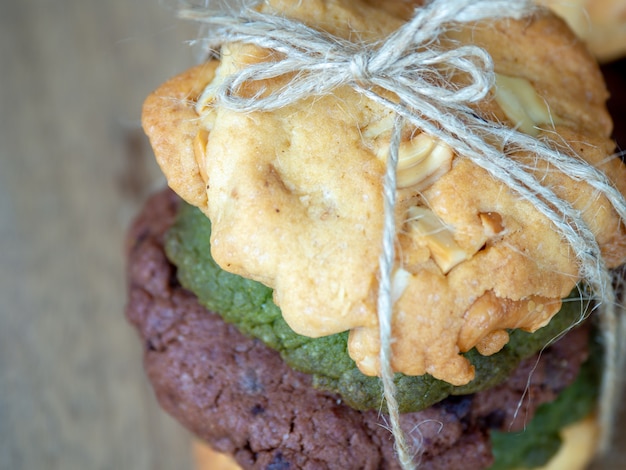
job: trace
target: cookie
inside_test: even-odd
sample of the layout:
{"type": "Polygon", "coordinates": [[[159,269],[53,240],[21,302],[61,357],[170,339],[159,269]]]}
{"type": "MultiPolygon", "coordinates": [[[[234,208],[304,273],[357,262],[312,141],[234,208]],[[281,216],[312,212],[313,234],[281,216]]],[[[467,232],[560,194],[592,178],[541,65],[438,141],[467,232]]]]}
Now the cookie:
{"type": "Polygon", "coordinates": [[[569,25],[581,39],[586,42],[591,52],[602,62],[609,62],[623,57],[626,53],[626,4],[621,0],[576,0],[572,1],[550,0],[540,0],[538,3],[548,6],[560,16],[566,20],[569,25]]]}

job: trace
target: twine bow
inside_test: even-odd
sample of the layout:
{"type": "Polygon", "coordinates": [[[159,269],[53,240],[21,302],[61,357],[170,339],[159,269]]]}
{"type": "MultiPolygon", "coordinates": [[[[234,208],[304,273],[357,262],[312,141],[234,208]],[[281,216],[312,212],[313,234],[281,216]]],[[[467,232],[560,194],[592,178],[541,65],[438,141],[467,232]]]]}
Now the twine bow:
{"type": "MultiPolygon", "coordinates": [[[[188,10],[182,12],[180,16],[206,23],[211,29],[208,46],[216,50],[224,43],[235,42],[251,44],[276,52],[276,60],[252,64],[225,78],[217,90],[211,89],[220,105],[240,112],[269,111],[286,106],[306,97],[330,94],[339,86],[347,86],[395,112],[396,116],[384,189],[386,221],[381,262],[381,289],[379,297],[379,318],[381,325],[381,339],[390,337],[391,308],[388,282],[394,261],[393,246],[393,209],[395,202],[395,167],[402,123],[407,122],[448,144],[461,158],[467,158],[528,200],[551,221],[576,253],[581,276],[604,307],[609,329],[616,318],[613,309],[615,294],[596,239],[578,211],[535,178],[531,168],[507,156],[506,152],[529,152],[574,179],[589,184],[606,197],[622,219],[626,220],[626,202],[604,174],[580,158],[562,153],[545,142],[499,124],[487,121],[475,114],[468,105],[486,98],[495,82],[492,59],[486,51],[476,46],[466,45],[446,50],[439,45],[442,34],[460,24],[500,18],[521,18],[533,12],[533,2],[526,0],[434,0],[415,10],[414,17],[383,41],[370,44],[356,43],[339,38],[287,18],[251,11],[229,14],[188,10]],[[262,88],[253,97],[242,96],[240,92],[244,84],[287,76],[292,76],[286,86],[269,92],[262,88]],[[465,76],[464,85],[455,84],[449,79],[452,74],[465,76]]],[[[381,341],[382,374],[388,408],[394,408],[392,370],[384,370],[384,363],[389,364],[390,342],[381,341]]],[[[413,467],[398,426],[390,409],[392,425],[404,468],[413,467]]],[[[604,395],[613,404],[616,398],[605,380],[604,395]]],[[[607,362],[617,362],[617,348],[613,335],[614,352],[609,352],[607,362]]],[[[611,405],[607,405],[605,421],[610,424],[611,405]]]]}
{"type": "Polygon", "coordinates": [[[530,2],[458,0],[447,2],[436,0],[426,7],[417,10],[413,19],[395,32],[385,42],[366,45],[345,40],[285,18],[251,11],[238,15],[217,15],[189,10],[181,13],[182,17],[193,18],[214,27],[208,46],[216,49],[225,42],[249,43],[277,52],[282,56],[279,60],[250,65],[225,79],[222,84],[221,105],[241,111],[269,111],[282,107],[303,97],[330,94],[339,86],[348,85],[365,94],[376,86],[396,93],[400,99],[418,110],[420,103],[411,98],[431,99],[443,104],[474,102],[484,98],[494,83],[493,65],[489,54],[477,46],[464,46],[448,51],[429,48],[436,43],[445,25],[449,26],[453,22],[469,22],[497,16],[509,16],[518,17],[529,11],[530,2]],[[243,97],[238,93],[243,84],[277,78],[288,73],[296,74],[286,87],[265,97],[261,92],[252,97],[243,97]],[[469,74],[472,78],[465,87],[452,87],[449,81],[436,70],[446,68],[469,74]]]}

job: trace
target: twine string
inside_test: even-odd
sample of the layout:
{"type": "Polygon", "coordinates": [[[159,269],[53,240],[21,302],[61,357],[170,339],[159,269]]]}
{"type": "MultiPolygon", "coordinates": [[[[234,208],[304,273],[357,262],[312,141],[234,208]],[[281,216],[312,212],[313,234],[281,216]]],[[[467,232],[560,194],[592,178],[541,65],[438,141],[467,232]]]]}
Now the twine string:
{"type": "Polygon", "coordinates": [[[467,158],[530,202],[552,223],[576,255],[580,277],[588,284],[600,310],[606,345],[606,372],[602,380],[600,419],[604,427],[603,444],[608,445],[614,419],[613,412],[619,398],[617,391],[618,365],[624,356],[616,337],[618,325],[626,323],[617,316],[611,277],[594,234],[584,221],[581,212],[541,183],[534,174],[535,167],[510,157],[513,153],[527,154],[578,181],[583,181],[607,198],[622,220],[626,220],[626,201],[604,174],[577,156],[563,153],[547,142],[486,120],[475,114],[469,105],[485,99],[494,87],[495,79],[492,59],[486,51],[474,45],[457,45],[451,49],[441,48],[440,37],[460,23],[472,23],[487,19],[512,18],[519,19],[532,13],[534,5],[531,0],[434,0],[415,10],[414,17],[383,41],[368,43],[348,41],[287,18],[246,9],[225,14],[195,9],[181,11],[180,16],[205,23],[212,29],[206,44],[215,51],[225,43],[251,44],[272,51],[271,60],[249,65],[224,78],[217,89],[204,90],[216,98],[220,105],[240,112],[271,111],[291,104],[305,97],[329,95],[339,86],[349,86],[359,93],[395,112],[396,116],[383,188],[385,225],[380,263],[379,307],[381,378],[397,449],[404,468],[414,468],[400,425],[391,366],[391,278],[394,260],[395,171],[402,123],[409,123],[448,144],[460,157],[467,158]],[[270,91],[263,87],[263,81],[291,76],[284,86],[270,91]],[[256,82],[258,91],[249,97],[241,93],[242,86],[256,82]],[[449,79],[453,75],[465,77],[462,86],[449,79]]]}
{"type": "Polygon", "coordinates": [[[393,307],[391,282],[395,259],[395,225],[396,183],[396,173],[403,121],[402,117],[396,115],[390,143],[388,162],[383,185],[384,221],[384,228],[382,246],[379,262],[380,269],[379,292],[377,303],[379,324],[379,335],[381,339],[381,344],[379,356],[380,362],[380,375],[383,388],[383,394],[387,407],[392,434],[395,438],[395,446],[401,466],[406,470],[415,468],[411,450],[407,444],[405,435],[400,426],[400,416],[398,404],[395,396],[396,390],[394,379],[394,373],[391,365],[392,351],[391,344],[393,307]]]}

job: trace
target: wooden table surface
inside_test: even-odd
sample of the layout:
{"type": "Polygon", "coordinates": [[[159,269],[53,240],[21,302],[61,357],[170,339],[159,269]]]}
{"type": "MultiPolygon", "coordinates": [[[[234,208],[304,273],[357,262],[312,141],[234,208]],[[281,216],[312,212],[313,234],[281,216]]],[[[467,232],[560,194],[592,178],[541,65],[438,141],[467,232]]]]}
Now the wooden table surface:
{"type": "Polygon", "coordinates": [[[195,38],[195,28],[174,19],[175,0],[28,0],[0,2],[0,465],[0,469],[192,469],[189,437],[175,422],[158,409],[143,374],[140,343],[123,316],[125,300],[123,237],[130,218],[148,192],[162,184],[139,123],[141,105],[145,96],[162,81],[194,63],[194,54],[186,41],[195,38]]]}
{"type": "Polygon", "coordinates": [[[189,434],[158,409],[141,369],[141,345],[123,317],[125,291],[122,241],[127,224],[147,194],[163,184],[139,125],[140,107],[145,96],[161,82],[195,62],[195,53],[186,41],[195,39],[196,27],[175,20],[173,9],[177,0],[25,0],[0,3],[0,470],[41,469],[192,469],[189,434]]]}

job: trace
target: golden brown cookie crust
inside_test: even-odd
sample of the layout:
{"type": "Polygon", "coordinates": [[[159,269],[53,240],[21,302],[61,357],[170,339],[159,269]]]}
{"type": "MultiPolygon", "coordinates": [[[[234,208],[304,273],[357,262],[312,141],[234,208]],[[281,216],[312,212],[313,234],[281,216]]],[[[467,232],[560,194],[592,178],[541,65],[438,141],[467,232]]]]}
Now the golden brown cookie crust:
{"type": "Polygon", "coordinates": [[[194,156],[193,142],[199,132],[198,117],[193,105],[199,94],[213,78],[219,62],[211,61],[197,66],[169,80],[148,96],[144,103],[142,115],[142,124],[154,150],[156,159],[167,180],[170,187],[189,203],[202,208],[206,208],[207,200],[205,184],[194,156]]]}

